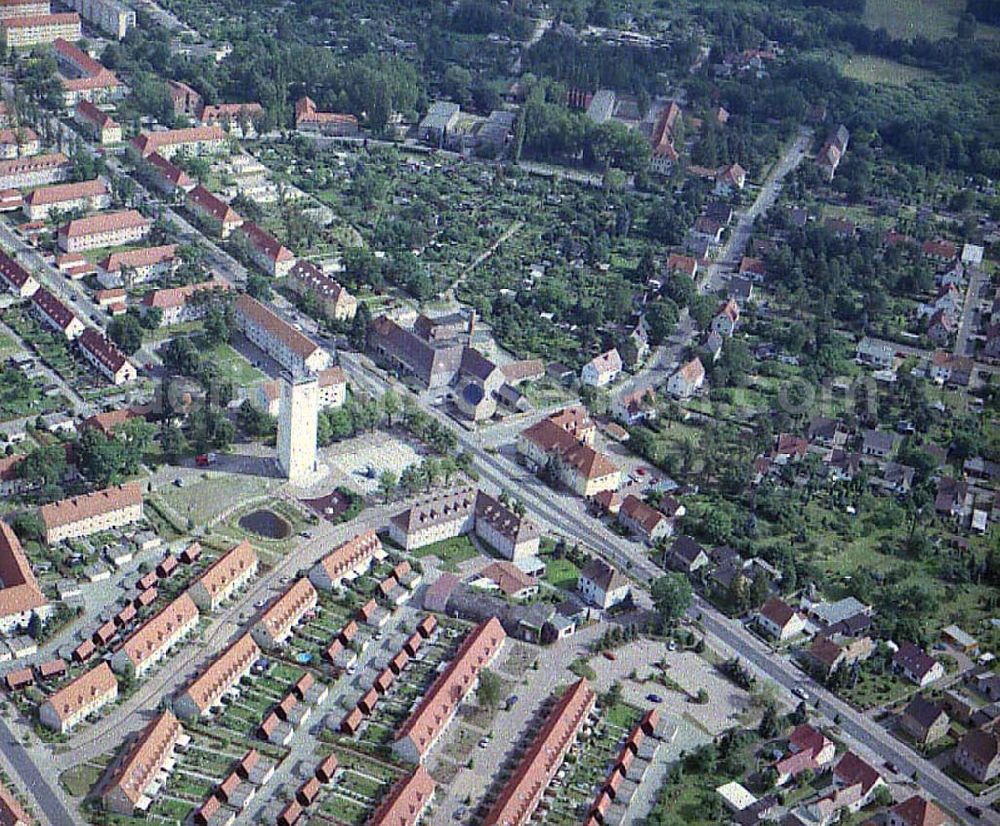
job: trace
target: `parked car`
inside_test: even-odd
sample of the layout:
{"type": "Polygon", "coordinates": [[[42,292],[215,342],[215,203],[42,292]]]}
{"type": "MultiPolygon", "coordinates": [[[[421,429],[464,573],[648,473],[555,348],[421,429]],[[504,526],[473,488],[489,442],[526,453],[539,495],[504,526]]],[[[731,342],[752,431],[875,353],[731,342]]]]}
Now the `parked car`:
{"type": "Polygon", "coordinates": [[[646,694],[646,699],[651,702],[656,703],[663,703],[663,698],[659,695],[654,693],[646,694]]]}

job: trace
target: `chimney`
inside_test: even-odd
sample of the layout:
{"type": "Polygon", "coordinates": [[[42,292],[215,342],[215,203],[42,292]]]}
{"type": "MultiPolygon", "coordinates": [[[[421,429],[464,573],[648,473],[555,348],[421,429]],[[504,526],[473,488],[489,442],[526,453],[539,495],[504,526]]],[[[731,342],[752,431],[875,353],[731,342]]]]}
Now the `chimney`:
{"type": "Polygon", "coordinates": [[[468,325],[468,346],[472,348],[475,331],[476,321],[476,310],[473,308],[470,315],[468,325]]]}

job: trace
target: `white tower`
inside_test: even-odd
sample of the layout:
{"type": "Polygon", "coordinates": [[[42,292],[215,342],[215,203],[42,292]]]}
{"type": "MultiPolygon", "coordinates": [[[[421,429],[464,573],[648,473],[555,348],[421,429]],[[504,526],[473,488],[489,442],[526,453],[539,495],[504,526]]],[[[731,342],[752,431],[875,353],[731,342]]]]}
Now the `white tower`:
{"type": "Polygon", "coordinates": [[[315,374],[295,376],[286,373],[282,375],[277,439],[278,459],[283,472],[292,484],[303,484],[312,477],[316,469],[318,402],[319,397],[318,378],[315,374]]]}

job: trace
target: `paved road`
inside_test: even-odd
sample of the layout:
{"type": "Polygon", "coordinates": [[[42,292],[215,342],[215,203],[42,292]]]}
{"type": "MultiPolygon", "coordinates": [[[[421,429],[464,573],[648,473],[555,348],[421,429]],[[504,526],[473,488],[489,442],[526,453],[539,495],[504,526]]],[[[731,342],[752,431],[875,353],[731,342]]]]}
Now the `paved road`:
{"type": "Polygon", "coordinates": [[[708,268],[705,276],[699,286],[703,292],[713,292],[722,286],[722,274],[736,270],[744,254],[757,217],[766,213],[775,203],[780,192],[783,179],[799,165],[812,141],[813,133],[811,129],[803,127],[795,141],[787,148],[774,167],[762,186],[753,204],[738,216],[736,225],[714,261],[708,268]]]}
{"type": "Polygon", "coordinates": [[[977,312],[980,302],[980,296],[984,284],[987,280],[987,275],[982,269],[969,267],[967,271],[969,279],[953,352],[960,356],[974,356],[974,345],[970,340],[972,335],[975,331],[975,323],[978,316],[977,312]]]}
{"type": "Polygon", "coordinates": [[[44,775],[39,769],[36,761],[11,728],[6,715],[0,715],[0,738],[2,742],[3,755],[9,766],[19,777],[23,788],[30,793],[49,826],[66,826],[80,821],[79,817],[74,817],[52,786],[49,781],[54,779],[48,772],[44,775]]]}

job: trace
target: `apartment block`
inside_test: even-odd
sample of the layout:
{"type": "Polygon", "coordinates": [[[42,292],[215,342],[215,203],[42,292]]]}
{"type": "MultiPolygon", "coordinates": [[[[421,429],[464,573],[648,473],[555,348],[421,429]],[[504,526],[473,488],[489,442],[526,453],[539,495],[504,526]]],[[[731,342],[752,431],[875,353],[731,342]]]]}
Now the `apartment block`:
{"type": "Polygon", "coordinates": [[[128,816],[147,811],[161,783],[160,772],[169,772],[174,761],[175,748],[188,744],[190,739],[173,713],[168,710],[160,714],[144,728],[125,753],[113,765],[103,786],[102,799],[106,810],[128,816]]]}
{"type": "Polygon", "coordinates": [[[119,386],[135,380],[138,375],[137,370],[115,343],[92,328],[87,328],[78,339],[78,344],[85,359],[98,370],[104,378],[115,386],[119,386]]]}
{"type": "Polygon", "coordinates": [[[272,235],[252,221],[245,221],[241,227],[242,235],[249,257],[266,273],[277,278],[285,277],[296,263],[295,255],[272,235]]]}
{"type": "Polygon", "coordinates": [[[315,608],[318,598],[317,592],[308,579],[303,577],[291,584],[286,590],[261,616],[251,631],[253,638],[262,648],[271,649],[278,647],[289,637],[295,627],[307,612],[315,608]]]}
{"type": "Polygon", "coordinates": [[[70,165],[68,158],[60,152],[44,154],[4,161],[0,161],[0,189],[27,189],[64,181],[69,177],[70,165]]]}
{"type": "Polygon", "coordinates": [[[301,296],[311,295],[316,298],[327,318],[340,321],[352,319],[357,312],[357,300],[337,281],[324,273],[312,263],[304,260],[299,260],[288,270],[288,287],[301,296]]]}
{"type": "Polygon", "coordinates": [[[49,0],[4,0],[0,5],[0,19],[31,17],[44,16],[51,12],[49,0]]]}
{"type": "Polygon", "coordinates": [[[194,720],[206,714],[221,701],[223,694],[232,689],[248,674],[261,655],[260,649],[249,634],[244,634],[219,656],[175,698],[173,705],[174,711],[181,719],[194,720]]]}
{"type": "Polygon", "coordinates": [[[82,37],[80,18],[77,13],[59,13],[33,16],[8,18],[0,20],[0,32],[5,48],[28,48],[41,44],[50,44],[57,39],[78,40],[82,37]]]}
{"type": "Polygon", "coordinates": [[[347,380],[346,374],[341,367],[330,367],[320,372],[318,376],[319,402],[320,409],[340,408],[346,402],[347,380]]]}
{"type": "Polygon", "coordinates": [[[69,340],[74,340],[84,333],[84,325],[66,305],[46,288],[40,287],[33,294],[31,298],[32,306],[36,313],[46,325],[69,340]]]}
{"type": "Polygon", "coordinates": [[[201,126],[157,132],[143,132],[132,140],[130,148],[144,159],[155,152],[168,161],[176,154],[182,151],[195,155],[215,153],[220,151],[226,146],[226,134],[219,126],[201,126]]]}
{"type": "Polygon", "coordinates": [[[31,298],[40,286],[33,276],[15,260],[4,252],[0,250],[0,282],[12,293],[21,298],[31,298]]]}
{"type": "Polygon", "coordinates": [[[107,34],[119,40],[123,39],[129,30],[136,27],[136,14],[133,9],[117,0],[66,0],[66,4],[80,14],[86,21],[107,34]]]}
{"type": "Polygon", "coordinates": [[[232,596],[256,576],[259,564],[258,557],[249,542],[243,540],[213,562],[190,588],[189,592],[196,605],[203,611],[215,611],[232,596]]]}
{"type": "Polygon", "coordinates": [[[108,663],[103,662],[90,670],[85,672],[61,689],[50,696],[39,708],[39,717],[42,724],[58,733],[67,733],[87,717],[118,698],[118,683],[108,663]]]}
{"type": "Polygon", "coordinates": [[[310,571],[309,579],[316,587],[327,590],[341,587],[346,580],[352,580],[367,571],[374,560],[380,560],[386,557],[382,544],[375,531],[369,531],[352,538],[321,559],[310,571]]]}
{"type": "Polygon", "coordinates": [[[34,615],[43,621],[51,615],[51,609],[37,583],[28,560],[16,535],[6,522],[0,520],[0,580],[4,584],[0,591],[0,634],[9,634],[27,629],[34,615]]]}
{"type": "Polygon", "coordinates": [[[98,178],[88,181],[52,185],[38,188],[24,198],[23,213],[32,221],[45,220],[54,209],[64,213],[76,210],[95,211],[107,208],[111,203],[110,193],[103,179],[98,178]]]}
{"type": "Polygon", "coordinates": [[[309,372],[318,372],[330,366],[331,356],[315,342],[300,332],[263,304],[244,293],[237,300],[235,306],[235,323],[238,330],[255,345],[276,361],[285,369],[294,374],[309,372]]]}
{"type": "Polygon", "coordinates": [[[108,488],[88,494],[61,500],[41,507],[39,513],[46,531],[45,541],[51,545],[69,538],[88,536],[101,531],[110,530],[140,521],[143,517],[143,502],[141,488],[136,484],[126,484],[108,488]]]}
{"type": "Polygon", "coordinates": [[[122,142],[122,128],[109,114],[86,99],[74,105],[74,119],[89,136],[93,140],[103,145],[115,144],[122,142]]]}
{"type": "Polygon", "coordinates": [[[125,210],[72,220],[60,228],[58,234],[59,247],[66,252],[79,252],[106,247],[115,247],[134,243],[145,238],[151,230],[152,222],[136,210],[125,210]]]}
{"type": "Polygon", "coordinates": [[[200,612],[191,597],[185,593],[178,597],[147,621],[127,638],[122,646],[114,655],[111,661],[112,670],[121,674],[131,673],[135,678],[140,678],[164,658],[172,647],[182,640],[197,627],[200,612]]]}
{"type": "Polygon", "coordinates": [[[220,281],[208,281],[181,287],[150,291],[144,296],[140,305],[140,312],[144,315],[151,310],[159,310],[161,314],[160,327],[169,326],[199,319],[206,315],[210,302],[202,300],[206,294],[217,291],[227,291],[230,285],[220,281]]]}

